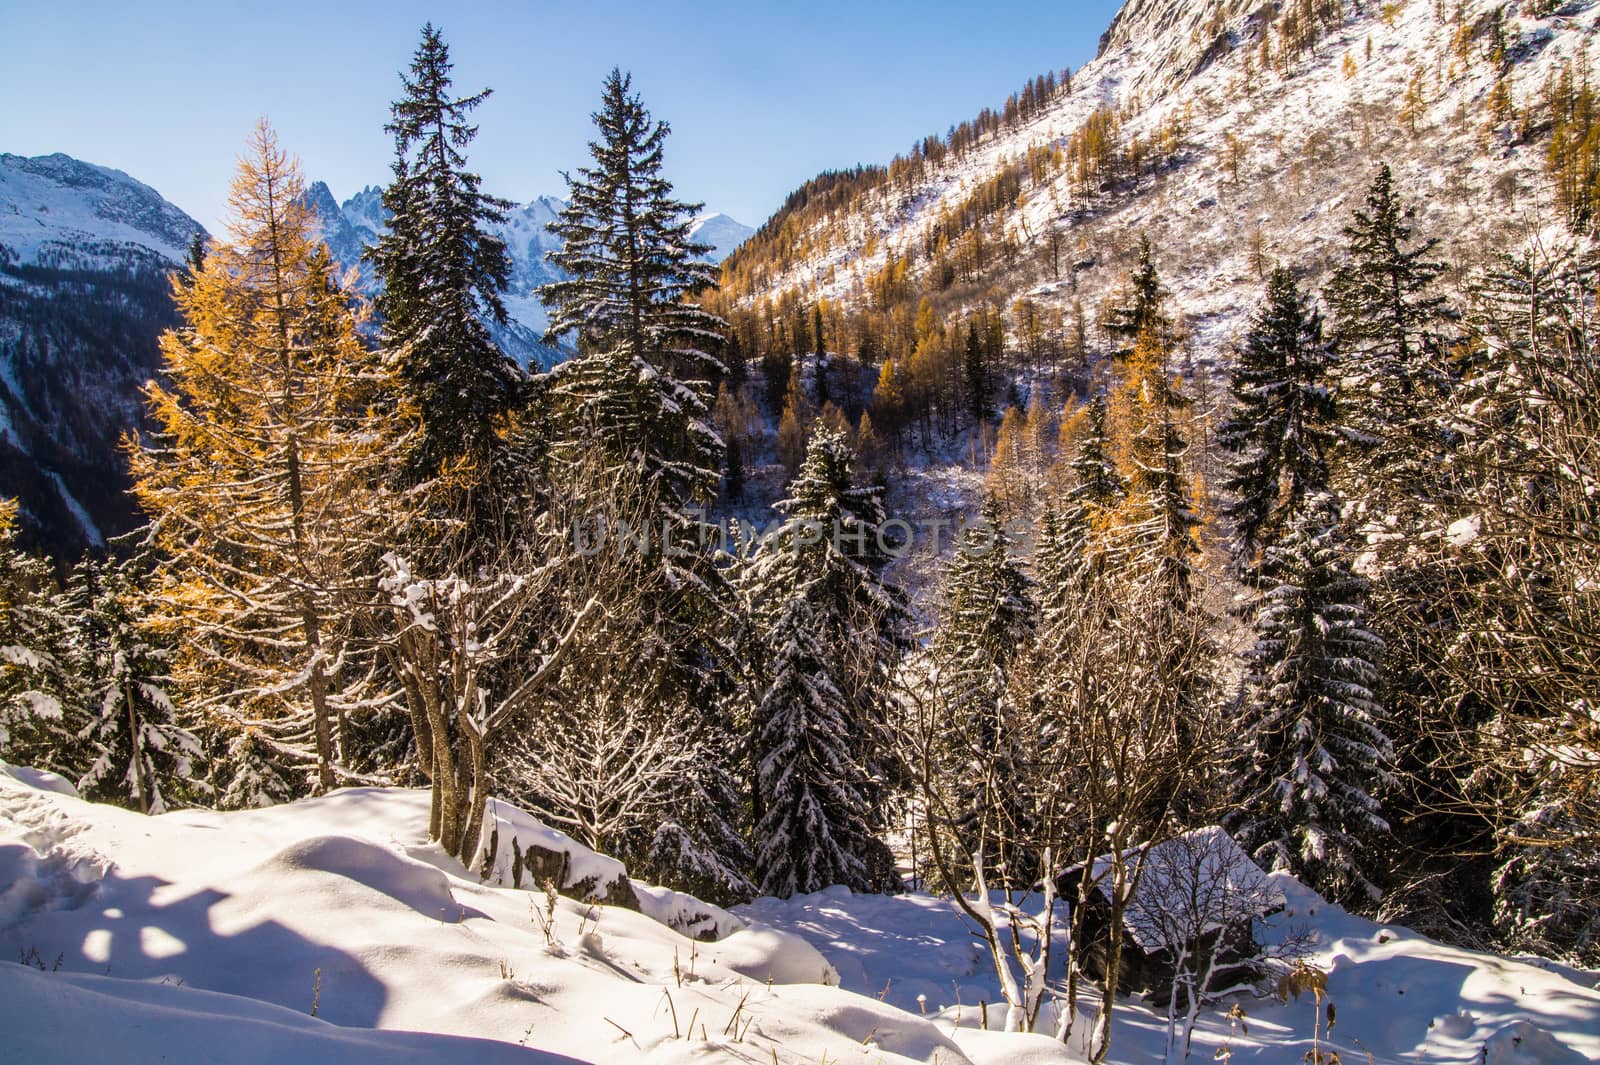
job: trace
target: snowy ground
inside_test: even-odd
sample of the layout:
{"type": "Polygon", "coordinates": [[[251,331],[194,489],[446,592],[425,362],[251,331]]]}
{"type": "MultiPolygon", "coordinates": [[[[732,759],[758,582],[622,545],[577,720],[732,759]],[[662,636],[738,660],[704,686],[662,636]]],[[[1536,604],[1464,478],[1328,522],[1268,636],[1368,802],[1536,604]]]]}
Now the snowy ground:
{"type": "MultiPolygon", "coordinates": [[[[218,1063],[738,1062],[1048,1062],[1077,1060],[1048,1039],[980,1032],[980,1001],[995,1001],[994,982],[949,903],[925,896],[884,899],[831,892],[784,902],[765,899],[739,912],[749,925],[714,943],[697,943],[637,912],[560,900],[551,936],[540,929],[544,894],[482,884],[424,840],[425,793],[361,788],[283,807],[242,813],[185,812],[151,818],[79,801],[57,779],[0,766],[0,1059],[31,1063],[218,1063]]],[[[1600,997],[1587,977],[1437,946],[1410,933],[1350,918],[1290,884],[1292,912],[1280,923],[1311,928],[1340,1016],[1333,1042],[1347,1061],[1405,1061],[1574,1062],[1600,1060],[1600,997]]],[[[1251,1038],[1236,1043],[1237,1061],[1295,1062],[1309,1046],[1310,1006],[1249,1003],[1251,1038]]],[[[1161,1025],[1136,1005],[1122,1006],[1113,1060],[1142,1063],[1160,1055],[1161,1025]]],[[[1221,1033],[1213,1024],[1196,1044],[1194,1060],[1209,1059],[1221,1033]]],[[[646,907],[659,914],[685,900],[646,890],[646,907]]]]}

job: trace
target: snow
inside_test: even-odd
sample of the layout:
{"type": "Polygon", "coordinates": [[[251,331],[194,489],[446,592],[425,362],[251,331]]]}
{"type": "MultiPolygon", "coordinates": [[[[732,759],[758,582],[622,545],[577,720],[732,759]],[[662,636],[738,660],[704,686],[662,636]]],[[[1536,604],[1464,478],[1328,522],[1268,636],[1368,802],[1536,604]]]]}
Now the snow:
{"type": "MultiPolygon", "coordinates": [[[[6,962],[0,1019],[8,1033],[7,1053],[36,1065],[89,1061],[377,1062],[584,1061],[813,1062],[856,1054],[870,1035],[875,1063],[967,1060],[932,1023],[829,985],[838,979],[816,948],[789,931],[751,926],[712,943],[694,941],[644,915],[617,907],[560,899],[549,941],[532,916],[546,896],[479,881],[426,840],[427,792],[357,788],[290,805],[233,813],[188,811],[150,817],[78,800],[26,771],[8,769],[0,778],[0,958],[38,959],[46,971],[6,962]]],[[[521,830],[537,826],[525,814],[502,809],[498,815],[521,830]]],[[[598,855],[575,854],[574,861],[614,869],[598,855]]]]}
{"type": "Polygon", "coordinates": [[[173,263],[181,262],[190,236],[204,227],[164,200],[156,191],[120,171],[87,163],[59,154],[30,158],[0,153],[0,242],[16,253],[22,263],[39,262],[41,254],[60,249],[114,251],[130,245],[153,252],[173,263]]]}
{"type": "Polygon", "coordinates": [[[1481,532],[1482,522],[1481,515],[1472,515],[1452,523],[1446,530],[1446,539],[1453,548],[1465,548],[1477,540],[1481,532]]]}
{"type": "Polygon", "coordinates": [[[46,471],[64,505],[82,530],[86,541],[91,545],[97,547],[105,547],[105,539],[97,525],[78,499],[71,493],[60,474],[53,471],[46,471]]]}
{"type": "MultiPolygon", "coordinates": [[[[1337,1008],[1338,1023],[1321,1047],[1336,1049],[1344,1061],[1394,1065],[1402,1062],[1465,1063],[1500,1060],[1513,1063],[1600,1061],[1600,994],[1591,985],[1595,977],[1535,959],[1508,959],[1441,945],[1407,930],[1351,916],[1283,874],[1268,874],[1266,890],[1283,900],[1286,908],[1260,923],[1260,938],[1272,944],[1294,935],[1310,939],[1309,963],[1329,971],[1328,991],[1337,1008]],[[1518,1056],[1493,1057],[1516,1038],[1518,1056]]],[[[740,916],[796,932],[812,941],[841,974],[841,986],[920,1015],[923,1007],[974,1061],[1079,1061],[1042,1037],[982,1032],[982,1002],[988,1003],[989,1028],[997,1028],[1004,1015],[997,978],[968,925],[949,900],[918,893],[893,897],[852,895],[841,888],[787,900],[764,898],[735,910],[740,916]]],[[[1243,997],[1250,1035],[1232,1040],[1234,1061],[1289,1065],[1312,1050],[1311,1003],[1243,997]]],[[[1165,1045],[1164,1013],[1136,1002],[1118,1002],[1110,1061],[1133,1063],[1161,1060],[1165,1045]]],[[[1225,1001],[1214,1014],[1202,1015],[1190,1061],[1205,1061],[1229,1040],[1225,1001]]],[[[1090,993],[1087,1013],[1090,1018],[1099,1005],[1090,993]]],[[[1074,1055],[1080,1049],[1076,1035],[1069,1046],[1074,1055]]]]}
{"type": "Polygon", "coordinates": [[[691,223],[689,233],[691,240],[697,243],[710,245],[712,249],[706,257],[711,263],[721,263],[745,240],[754,233],[754,229],[720,212],[709,212],[696,216],[691,223]]]}
{"type": "MultiPolygon", "coordinates": [[[[789,900],[764,899],[720,917],[717,942],[694,941],[649,916],[716,909],[669,890],[634,885],[646,913],[560,898],[549,940],[534,919],[546,896],[479,880],[425,839],[426,791],[355,788],[284,806],[241,812],[182,811],[151,818],[79,800],[59,777],[0,765],[0,959],[0,1021],[7,1034],[7,1059],[46,1065],[87,1061],[302,1062],[780,1062],[920,1062],[1048,1065],[1081,1060],[1077,1043],[993,1031],[1003,1016],[992,966],[951,901],[924,894],[867,897],[838,888],[789,900]]],[[[1348,1061],[1410,1061],[1558,1065],[1600,1059],[1600,999],[1591,974],[1441,946],[1406,930],[1353,918],[1279,873],[1268,878],[1287,905],[1261,925],[1265,938],[1306,935],[1339,1013],[1329,1046],[1348,1061]]],[[[1235,1061],[1298,1062],[1310,1048],[1310,1003],[1244,998],[1251,1035],[1234,1040],[1235,1061]]],[[[1111,1062],[1150,1062],[1164,1048],[1164,1020],[1138,1002],[1118,1002],[1111,1062]]],[[[515,809],[496,804],[499,827],[569,847],[574,868],[614,873],[618,868],[515,809]]],[[[1207,1060],[1228,1037],[1225,1020],[1207,1014],[1197,1034],[1193,1060],[1207,1060]]]]}

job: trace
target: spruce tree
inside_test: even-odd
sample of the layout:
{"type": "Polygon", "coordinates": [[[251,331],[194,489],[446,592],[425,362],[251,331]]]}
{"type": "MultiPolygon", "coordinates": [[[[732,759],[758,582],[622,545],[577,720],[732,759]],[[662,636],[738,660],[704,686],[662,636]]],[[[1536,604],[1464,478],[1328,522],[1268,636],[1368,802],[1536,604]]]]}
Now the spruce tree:
{"type": "Polygon", "coordinates": [[[1076,478],[1068,497],[1077,506],[1104,509],[1114,507],[1126,497],[1127,486],[1112,457],[1112,443],[1109,426],[1109,408],[1105,390],[1097,390],[1087,405],[1085,430],[1069,464],[1076,478]]]}
{"type": "Polygon", "coordinates": [[[1445,330],[1453,318],[1444,297],[1434,289],[1443,266],[1428,258],[1438,241],[1431,239],[1414,243],[1409,210],[1395,191],[1391,169],[1385,164],[1376,176],[1364,204],[1344,232],[1349,243],[1345,261],[1335,273],[1328,292],[1337,320],[1337,340],[1345,373],[1340,395],[1345,434],[1352,444],[1346,465],[1356,482],[1349,498],[1366,504],[1370,520],[1385,522],[1394,515],[1381,512],[1400,503],[1400,497],[1428,487],[1446,442],[1437,416],[1451,383],[1445,330]]]}
{"type": "Polygon", "coordinates": [[[1320,493],[1306,501],[1277,544],[1267,549],[1261,576],[1273,585],[1259,606],[1244,685],[1243,734],[1250,740],[1235,785],[1234,832],[1264,866],[1288,870],[1330,898],[1347,902],[1378,898],[1370,841],[1389,830],[1376,793],[1391,781],[1394,750],[1384,730],[1385,716],[1374,695],[1383,641],[1368,629],[1365,582],[1352,572],[1335,499],[1320,493]]]}
{"type": "Polygon", "coordinates": [[[1120,345],[1115,353],[1121,359],[1131,355],[1140,336],[1150,330],[1163,339],[1170,324],[1163,310],[1166,293],[1154,260],[1153,247],[1148,235],[1141,234],[1138,263],[1128,280],[1124,304],[1112,308],[1104,327],[1108,334],[1120,345]]]}
{"type": "Polygon", "coordinates": [[[1153,326],[1143,332],[1126,364],[1124,380],[1115,396],[1120,444],[1126,458],[1128,491],[1120,510],[1117,541],[1132,563],[1155,573],[1176,607],[1187,610],[1193,598],[1193,567],[1199,548],[1196,535],[1201,521],[1193,506],[1189,481],[1183,461],[1189,447],[1178,421],[1179,411],[1190,402],[1169,369],[1167,345],[1153,326]]]}
{"type": "Polygon", "coordinates": [[[1016,544],[1001,520],[999,503],[991,496],[984,501],[979,521],[962,532],[945,575],[945,599],[934,649],[939,668],[941,697],[949,700],[958,719],[974,722],[976,727],[962,733],[975,742],[971,749],[955,753],[963,771],[955,786],[962,817],[963,845],[968,852],[982,839],[1000,877],[1034,877],[1038,872],[1014,846],[1024,836],[1025,813],[1017,806],[1019,761],[1029,756],[1023,746],[1038,737],[1020,736],[1008,727],[1005,697],[1010,664],[1033,633],[1038,614],[1030,582],[1014,557],[1016,544]]]}
{"type": "Polygon", "coordinates": [[[746,574],[745,584],[771,664],[761,681],[754,726],[758,865],[767,884],[809,891],[827,885],[791,877],[808,832],[820,847],[836,847],[860,865],[831,862],[828,868],[857,877],[842,882],[868,890],[893,886],[893,861],[880,837],[887,817],[886,790],[900,773],[894,760],[886,692],[889,673],[908,644],[906,597],[883,576],[893,546],[886,541],[880,488],[856,486],[851,474],[856,459],[843,434],[824,427],[817,430],[800,472],[778,509],[786,516],[782,527],[763,541],[746,574]],[[809,741],[823,769],[811,780],[837,786],[840,802],[832,807],[808,795],[782,765],[800,736],[832,728],[832,734],[809,741]],[[838,816],[822,821],[808,820],[813,809],[838,809],[838,816]]]}
{"type": "Polygon", "coordinates": [[[871,841],[867,800],[863,793],[865,773],[858,760],[859,737],[854,735],[845,698],[834,678],[834,655],[824,648],[822,632],[809,600],[810,588],[802,585],[783,603],[767,637],[775,647],[770,680],[756,709],[757,789],[762,814],[755,828],[757,869],[762,892],[781,897],[813,892],[839,883],[860,891],[872,887],[865,851],[871,841]]]}
{"type": "Polygon", "coordinates": [[[1266,294],[1229,374],[1233,404],[1218,433],[1219,444],[1233,457],[1222,484],[1226,497],[1221,510],[1234,531],[1234,571],[1248,583],[1254,583],[1262,550],[1276,542],[1288,520],[1308,497],[1327,489],[1329,481],[1329,454],[1336,432],[1330,375],[1333,359],[1332,346],[1323,338],[1320,314],[1297,286],[1291,270],[1279,267],[1271,274],[1266,294]]]}
{"type": "Polygon", "coordinates": [[[540,290],[551,315],[547,341],[575,340],[581,356],[558,370],[553,398],[562,427],[557,442],[558,459],[571,447],[597,445],[616,461],[638,461],[650,487],[669,511],[713,497],[722,463],[722,443],[709,424],[710,387],[725,370],[717,356],[727,323],[684,298],[715,283],[714,269],[702,258],[710,247],[693,243],[688,231],[700,206],[673,199],[671,183],[661,174],[668,123],[653,120],[631,87],[631,77],[614,68],[604,83],[601,109],[592,116],[601,136],[588,146],[594,163],[568,178],[569,202],[549,228],[564,244],[548,257],[569,276],[540,290]]]}
{"type": "Polygon", "coordinates": [[[490,90],[454,97],[448,47],[431,23],[425,26],[408,74],[401,74],[404,95],[393,103],[391,121],[384,127],[395,139],[393,178],[382,194],[390,225],[369,254],[382,287],[377,302],[385,347],[397,356],[400,379],[423,424],[413,457],[416,477],[430,477],[457,463],[470,463],[476,484],[487,485],[502,451],[507,416],[518,406],[522,371],[494,344],[487,322],[506,323],[502,298],[510,263],[504,243],[489,228],[505,220],[509,202],[483,193],[479,176],[466,169],[465,149],[478,132],[467,116],[490,96],[490,90]]]}
{"type": "Polygon", "coordinates": [[[733,783],[736,696],[744,680],[740,647],[745,624],[695,508],[711,504],[721,484],[726,449],[711,422],[711,395],[724,369],[717,356],[727,323],[688,300],[695,291],[713,285],[715,273],[688,232],[698,205],[678,201],[661,171],[669,126],[652,119],[625,75],[614,69],[605,81],[600,109],[593,116],[599,137],[589,145],[592,164],[568,176],[569,202],[549,228],[564,244],[548,258],[567,275],[539,293],[551,312],[547,340],[573,342],[579,355],[553,371],[544,401],[548,452],[555,481],[592,515],[641,515],[648,528],[630,563],[630,584],[613,592],[638,619],[639,669],[650,677],[653,712],[693,733],[706,756],[685,775],[678,817],[636,863],[646,874],[684,884],[730,880],[723,872],[746,865],[750,859],[736,828],[742,815],[733,783]],[[619,479],[627,485],[627,500],[600,486],[619,479]]]}
{"type": "Polygon", "coordinates": [[[1073,607],[1076,598],[1085,593],[1102,561],[1095,545],[1096,531],[1104,532],[1127,496],[1127,481],[1118,470],[1112,455],[1114,443],[1110,436],[1109,409],[1104,390],[1099,390],[1063,423],[1062,444],[1073,448],[1065,463],[1072,476],[1068,490],[1048,505],[1043,517],[1034,568],[1037,581],[1041,618],[1047,628],[1073,607]]]}
{"type": "Polygon", "coordinates": [[[82,720],[78,735],[88,762],[76,780],[80,793],[93,800],[121,802],[145,813],[160,813],[175,799],[205,796],[205,783],[194,774],[203,752],[198,738],[179,724],[168,667],[172,656],[168,641],[151,627],[149,588],[157,564],[152,541],[146,533],[142,545],[124,561],[87,559],[75,566],[59,599],[63,614],[73,619],[73,662],[79,685],[82,720]]]}
{"type": "MultiPolygon", "coordinates": [[[[1440,887],[1465,870],[1457,855],[1484,843],[1481,820],[1460,816],[1459,780],[1443,749],[1482,709],[1453,698],[1446,689],[1447,668],[1443,660],[1458,643],[1463,611],[1471,605],[1452,589],[1449,566],[1442,552],[1430,550],[1458,515],[1460,438],[1446,416],[1455,387],[1450,335],[1456,318],[1437,288],[1442,266],[1429,258],[1436,241],[1414,239],[1411,210],[1400,201],[1390,169],[1382,167],[1347,232],[1349,250],[1330,287],[1330,302],[1336,313],[1340,363],[1345,369],[1338,397],[1345,446],[1337,453],[1334,483],[1346,505],[1349,533],[1364,542],[1362,574],[1370,580],[1375,627],[1384,640],[1381,700],[1395,721],[1402,785],[1391,800],[1409,868],[1441,872],[1440,887]]],[[[1422,901],[1424,908],[1454,905],[1466,893],[1459,881],[1440,898],[1422,901]]]]}

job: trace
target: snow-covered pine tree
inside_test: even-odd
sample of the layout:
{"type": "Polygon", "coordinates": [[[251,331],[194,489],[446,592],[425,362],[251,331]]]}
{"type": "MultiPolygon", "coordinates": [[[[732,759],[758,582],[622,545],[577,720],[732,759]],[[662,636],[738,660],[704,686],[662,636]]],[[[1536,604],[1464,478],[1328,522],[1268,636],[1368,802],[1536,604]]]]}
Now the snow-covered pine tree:
{"type": "Polygon", "coordinates": [[[1126,497],[1127,483],[1118,471],[1112,456],[1112,444],[1109,428],[1109,409],[1105,391],[1099,388],[1090,399],[1085,412],[1084,430],[1069,464],[1077,479],[1068,497],[1080,506],[1106,509],[1114,507],[1126,497]]]}
{"type": "Polygon", "coordinates": [[[85,559],[74,568],[59,598],[61,613],[73,621],[73,661],[78,678],[83,722],[77,736],[90,762],[77,778],[77,788],[86,798],[122,803],[146,813],[160,813],[174,800],[206,797],[206,782],[194,772],[203,752],[198,737],[178,723],[178,712],[170,696],[169,662],[172,656],[166,641],[149,625],[150,605],[146,583],[152,580],[157,562],[149,537],[124,561],[85,559]]]}
{"type": "Polygon", "coordinates": [[[1368,849],[1373,837],[1389,831],[1376,793],[1391,781],[1394,752],[1385,730],[1385,716],[1374,695],[1383,643],[1368,627],[1365,581],[1352,572],[1336,499],[1323,492],[1306,500],[1290,521],[1280,541],[1266,550],[1261,579],[1271,583],[1253,622],[1254,644],[1248,655],[1243,697],[1244,734],[1249,742],[1233,786],[1236,810],[1232,826],[1239,840],[1266,867],[1288,870],[1331,899],[1368,902],[1380,896],[1373,877],[1380,865],[1368,849]]]}
{"type": "Polygon", "coordinates": [[[264,122],[256,128],[230,191],[231,239],[212,245],[200,270],[174,278],[174,298],[185,324],[161,337],[164,377],[146,390],[154,431],[129,452],[134,496],[156,525],[156,542],[165,560],[157,581],[160,621],[185,635],[172,665],[178,684],[194,697],[189,708],[254,736],[237,750],[273,753],[277,766],[229,764],[252,781],[272,781],[273,794],[225,785],[223,791],[252,803],[282,796],[281,783],[299,778],[323,789],[334,786],[347,743],[337,697],[352,601],[370,599],[372,552],[410,507],[405,498],[383,488],[390,456],[409,447],[415,420],[406,404],[391,402],[398,388],[391,372],[361,341],[356,301],[337,284],[327,249],[316,241],[299,171],[264,122]]]}
{"type": "Polygon", "coordinates": [[[1279,266],[1269,278],[1266,295],[1230,371],[1231,408],[1218,433],[1218,442],[1233,457],[1222,487],[1227,496],[1221,510],[1233,529],[1233,572],[1248,584],[1255,584],[1262,551],[1276,542],[1286,522],[1309,496],[1327,490],[1330,475],[1328,457],[1336,434],[1334,401],[1331,389],[1332,345],[1324,340],[1320,313],[1297,286],[1292,270],[1279,266]]]}
{"type": "Polygon", "coordinates": [[[746,570],[744,583],[767,652],[754,721],[758,866],[765,886],[810,891],[826,885],[796,872],[808,834],[849,856],[852,861],[828,863],[852,888],[881,889],[894,886],[892,858],[879,837],[887,817],[887,790],[898,776],[887,703],[888,675],[908,644],[905,595],[882,576],[888,558],[880,489],[854,485],[851,472],[856,457],[842,434],[823,427],[813,437],[805,463],[780,508],[785,523],[762,542],[746,570]],[[797,776],[785,768],[794,745],[815,730],[811,777],[797,776]],[[836,801],[814,797],[811,790],[825,786],[836,790],[836,801]],[[837,816],[817,821],[816,812],[836,811],[837,816]]]}
{"type": "Polygon", "coordinates": [[[1152,244],[1147,234],[1141,234],[1138,263],[1128,279],[1125,296],[1125,302],[1110,309],[1104,328],[1120,345],[1115,353],[1118,358],[1126,358],[1132,355],[1141,335],[1150,330],[1164,341],[1170,324],[1163,307],[1167,293],[1155,264],[1152,244]]]}
{"type": "Polygon", "coordinates": [[[1067,491],[1047,505],[1041,525],[1034,565],[1040,614],[1047,619],[1066,609],[1073,597],[1082,593],[1095,561],[1090,552],[1096,530],[1104,531],[1109,518],[1126,498],[1127,484],[1114,463],[1108,422],[1109,410],[1104,390],[1097,390],[1088,402],[1063,421],[1062,447],[1072,449],[1065,463],[1070,476],[1067,491]]]}
{"type": "Polygon", "coordinates": [[[794,588],[781,606],[767,636],[774,647],[770,679],[756,708],[756,790],[761,812],[755,827],[757,869],[762,892],[781,897],[814,892],[839,883],[861,891],[873,887],[864,851],[871,840],[868,803],[863,791],[866,773],[859,763],[861,740],[852,727],[852,716],[835,678],[839,670],[836,654],[825,647],[823,629],[810,601],[814,579],[794,588]]]}
{"type": "Polygon", "coordinates": [[[1334,487],[1346,505],[1346,528],[1362,544],[1362,575],[1369,579],[1375,629],[1384,638],[1381,701],[1390,713],[1399,760],[1399,787],[1388,797],[1401,848],[1410,851],[1401,866],[1418,874],[1416,894],[1398,879],[1389,902],[1431,914],[1457,905],[1469,893],[1450,882],[1469,868],[1458,855],[1484,844],[1481,821],[1465,816],[1458,775],[1448,763],[1449,738],[1472,726],[1473,707],[1452,699],[1445,689],[1442,659],[1457,641],[1464,601],[1453,589],[1448,560],[1438,546],[1457,513],[1460,438],[1447,417],[1455,384],[1450,335],[1455,317],[1437,286],[1443,267],[1429,258],[1436,241],[1414,239],[1411,210],[1400,200],[1391,170],[1382,167],[1347,231],[1348,251],[1329,288],[1343,375],[1337,395],[1345,445],[1335,453],[1334,487]]]}
{"type": "Polygon", "coordinates": [[[652,676],[656,712],[707,741],[697,746],[708,756],[685,777],[679,820],[639,864],[649,875],[686,885],[748,860],[736,830],[741,815],[730,775],[738,753],[727,741],[740,669],[735,643],[744,624],[696,509],[714,500],[725,460],[723,443],[710,422],[710,396],[724,368],[717,357],[727,323],[687,300],[695,290],[713,285],[716,274],[688,233],[697,205],[677,201],[661,172],[668,124],[652,120],[626,75],[614,69],[605,81],[590,165],[569,176],[569,202],[549,228],[564,242],[549,258],[569,276],[540,290],[551,316],[547,340],[575,343],[579,355],[551,373],[546,397],[548,454],[556,480],[590,516],[641,515],[642,542],[625,544],[614,536],[610,547],[635,553],[627,596],[640,603],[637,648],[652,676]],[[619,500],[609,490],[586,496],[587,486],[609,482],[592,476],[595,465],[621,476],[637,499],[619,500]],[[692,870],[663,864],[685,855],[697,856],[692,870]]]}
{"type": "Polygon", "coordinates": [[[1345,434],[1351,443],[1346,479],[1356,482],[1346,496],[1365,508],[1368,523],[1386,523],[1394,516],[1384,511],[1408,495],[1433,498],[1430,486],[1446,443],[1438,415],[1451,384],[1445,329],[1453,318],[1446,301],[1433,287],[1444,267],[1428,258],[1438,241],[1431,239],[1413,244],[1412,214],[1395,191],[1392,170],[1384,164],[1376,176],[1364,203],[1345,230],[1349,250],[1329,286],[1328,299],[1336,314],[1338,347],[1345,372],[1338,392],[1345,434]]]}
{"type": "Polygon", "coordinates": [[[403,96],[392,104],[392,118],[385,128],[395,139],[393,177],[382,198],[390,226],[369,253],[382,286],[377,302],[385,347],[395,355],[400,380],[422,423],[413,454],[415,477],[430,477],[455,463],[469,462],[475,484],[487,485],[501,453],[506,416],[518,405],[522,371],[494,344],[486,320],[504,324],[506,316],[500,293],[506,288],[509,261],[504,243],[487,228],[505,219],[510,203],[482,192],[480,176],[467,170],[464,150],[478,132],[467,116],[490,95],[490,89],[466,96],[452,96],[448,47],[432,23],[425,25],[408,74],[402,74],[403,96]]]}
{"type": "Polygon", "coordinates": [[[576,342],[580,356],[556,370],[552,399],[557,422],[554,453],[558,463],[597,445],[616,462],[636,462],[670,518],[688,504],[712,499],[722,466],[722,443],[709,422],[710,385],[725,371],[717,355],[727,323],[683,298],[715,283],[715,271],[703,258],[709,247],[692,242],[688,231],[699,205],[674,200],[671,183],[661,174],[668,123],[656,122],[631,90],[631,77],[614,68],[605,81],[601,109],[593,116],[601,137],[589,146],[594,164],[568,177],[569,202],[549,228],[564,242],[549,258],[570,276],[542,288],[541,297],[552,312],[546,340],[576,342]]]}
{"type": "Polygon", "coordinates": [[[962,813],[963,850],[970,852],[981,843],[1000,882],[1016,887],[1016,877],[1032,882],[1041,873],[1017,841],[1033,838],[1026,825],[1025,799],[1016,783],[1018,762],[1028,756],[1022,745],[1038,740],[1010,729],[1005,703],[1009,666],[1033,633],[1038,614],[1030,582],[1014,556],[1016,543],[1002,521],[999,503],[991,496],[984,501],[978,522],[963,531],[946,571],[944,603],[933,649],[939,671],[939,696],[951,701],[954,717],[973,723],[960,734],[966,748],[954,753],[961,777],[951,783],[962,813]]]}
{"type": "Polygon", "coordinates": [[[0,760],[59,773],[73,780],[81,760],[75,720],[70,714],[75,705],[69,662],[63,662],[66,626],[54,603],[55,581],[50,562],[18,550],[16,543],[18,504],[15,499],[0,499],[0,760]]]}

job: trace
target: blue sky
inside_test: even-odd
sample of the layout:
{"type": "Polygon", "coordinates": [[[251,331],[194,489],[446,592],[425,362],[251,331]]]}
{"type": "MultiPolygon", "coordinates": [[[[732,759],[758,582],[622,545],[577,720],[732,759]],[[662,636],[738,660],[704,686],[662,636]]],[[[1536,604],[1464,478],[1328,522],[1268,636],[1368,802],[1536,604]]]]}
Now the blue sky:
{"type": "Polygon", "coordinates": [[[583,165],[602,78],[614,64],[631,71],[648,108],[673,126],[667,167],[680,192],[753,225],[765,219],[794,187],[823,169],[886,161],[916,140],[997,105],[1031,75],[1089,61],[1120,0],[947,2],[689,3],[356,3],[89,3],[0,0],[0,151],[31,155],[58,151],[130,172],[214,229],[237,152],[256,117],[265,113],[311,177],[326,180],[338,198],[385,179],[392,146],[382,127],[423,23],[432,18],[450,43],[459,91],[491,86],[496,94],[476,113],[482,130],[469,155],[489,191],[514,199],[562,193],[561,171],[583,165]]]}

